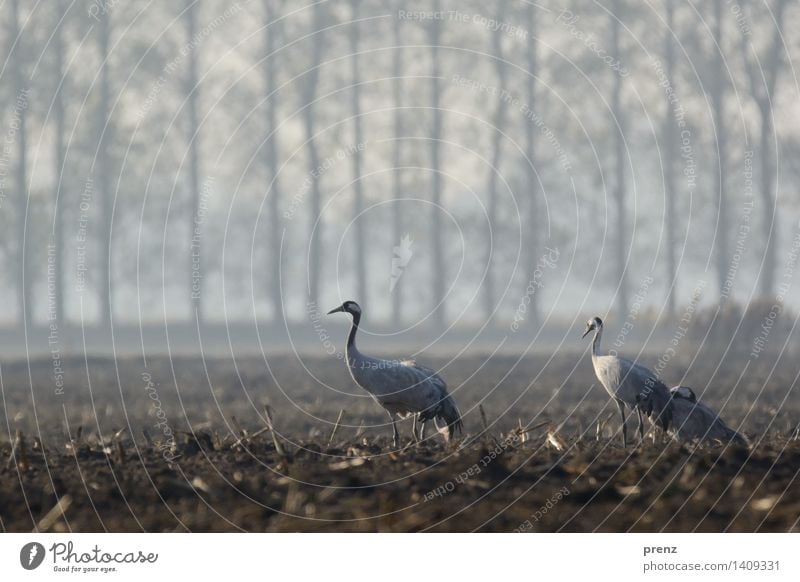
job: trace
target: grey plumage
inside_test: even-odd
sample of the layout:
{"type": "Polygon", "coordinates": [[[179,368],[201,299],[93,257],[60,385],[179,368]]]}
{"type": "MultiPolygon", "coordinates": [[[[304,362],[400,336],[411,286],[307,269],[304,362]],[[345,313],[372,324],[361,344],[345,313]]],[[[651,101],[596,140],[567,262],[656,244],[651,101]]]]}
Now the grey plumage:
{"type": "Polygon", "coordinates": [[[353,380],[370,394],[388,413],[392,421],[394,444],[399,447],[399,434],[396,427],[395,416],[405,418],[414,415],[414,438],[424,439],[425,424],[430,420],[440,420],[445,424],[445,428],[441,428],[448,440],[462,430],[461,415],[453,399],[448,393],[444,380],[432,370],[409,359],[399,360],[389,360],[371,357],[361,353],[356,346],[355,338],[361,316],[361,307],[353,301],[345,301],[341,306],[330,311],[329,314],[340,312],[350,313],[353,319],[347,342],[346,351],[347,363],[353,380]]]}
{"type": "Polygon", "coordinates": [[[625,423],[625,406],[636,411],[638,418],[638,427],[641,441],[644,433],[643,414],[667,431],[672,419],[673,407],[671,395],[666,385],[649,369],[635,362],[613,355],[600,355],[599,346],[603,329],[603,323],[599,316],[587,321],[587,327],[583,337],[593,331],[595,332],[592,347],[592,361],[596,376],[608,393],[617,403],[622,420],[622,430],[623,446],[627,446],[627,431],[625,423]]]}
{"type": "Polygon", "coordinates": [[[678,441],[712,441],[717,440],[724,443],[733,442],[743,445],[748,445],[748,439],[726,425],[716,412],[702,402],[698,401],[692,389],[685,386],[678,386],[670,389],[673,405],[673,422],[669,432],[678,441]]]}

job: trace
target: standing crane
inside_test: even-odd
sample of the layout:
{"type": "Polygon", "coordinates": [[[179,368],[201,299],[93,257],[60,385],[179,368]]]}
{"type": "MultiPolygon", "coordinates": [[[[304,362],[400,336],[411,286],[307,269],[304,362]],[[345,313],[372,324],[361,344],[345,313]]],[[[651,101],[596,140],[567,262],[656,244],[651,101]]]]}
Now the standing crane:
{"type": "Polygon", "coordinates": [[[413,438],[423,440],[426,422],[432,419],[448,441],[462,430],[461,415],[442,378],[432,370],[418,364],[412,360],[385,360],[364,355],[357,349],[355,339],[362,313],[360,305],[353,301],[345,301],[342,305],[332,310],[328,314],[343,312],[352,315],[352,325],[347,339],[346,352],[347,364],[354,381],[371,395],[387,412],[391,420],[393,431],[393,444],[396,449],[400,441],[395,417],[405,418],[414,415],[413,438]],[[445,423],[446,428],[439,428],[436,419],[445,423]]]}
{"type": "Polygon", "coordinates": [[[673,403],[673,417],[671,433],[678,441],[709,441],[718,440],[724,443],[730,442],[748,446],[747,438],[727,426],[717,413],[703,403],[698,401],[693,390],[686,386],[678,386],[670,389],[673,403]]]}
{"type": "Polygon", "coordinates": [[[649,369],[635,362],[613,355],[600,355],[599,349],[603,328],[603,322],[598,316],[588,320],[583,337],[594,331],[592,347],[592,361],[595,373],[599,381],[618,405],[622,420],[622,432],[623,446],[627,448],[626,406],[637,412],[640,443],[644,436],[644,426],[643,415],[645,415],[667,432],[672,421],[673,407],[672,395],[666,385],[649,369]]]}

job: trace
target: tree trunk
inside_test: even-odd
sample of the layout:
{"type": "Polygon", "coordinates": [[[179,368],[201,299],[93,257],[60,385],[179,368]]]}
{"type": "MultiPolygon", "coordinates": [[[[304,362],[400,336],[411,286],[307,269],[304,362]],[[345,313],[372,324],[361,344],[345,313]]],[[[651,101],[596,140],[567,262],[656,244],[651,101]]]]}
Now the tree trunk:
{"type": "MultiPolygon", "coordinates": [[[[432,113],[431,136],[431,155],[432,187],[431,198],[432,203],[431,212],[431,231],[433,256],[431,280],[432,284],[432,304],[431,315],[433,323],[441,330],[445,324],[445,292],[446,270],[444,251],[444,239],[441,204],[442,185],[440,155],[440,142],[442,138],[443,126],[442,113],[440,109],[440,54],[439,47],[441,32],[439,21],[434,19],[429,24],[431,53],[431,109],[432,113]]],[[[432,0],[432,10],[438,13],[440,9],[440,0],[432,0]]]]}
{"type": "Polygon", "coordinates": [[[264,77],[267,100],[267,135],[265,145],[266,166],[271,185],[268,195],[269,221],[268,248],[269,260],[269,278],[267,286],[270,291],[270,299],[274,321],[279,321],[282,310],[282,292],[280,266],[281,255],[280,216],[280,203],[282,195],[277,157],[279,147],[277,131],[277,97],[273,94],[277,90],[275,57],[273,53],[277,50],[278,44],[276,40],[280,27],[278,6],[273,10],[271,4],[276,0],[264,0],[266,23],[264,27],[266,56],[264,63],[264,77]]]}
{"type": "MultiPolygon", "coordinates": [[[[204,320],[202,282],[205,275],[202,266],[202,229],[200,211],[200,176],[199,129],[197,105],[199,89],[197,80],[198,59],[197,52],[199,47],[195,47],[188,53],[186,88],[189,146],[189,178],[191,218],[190,228],[191,240],[188,265],[192,310],[192,315],[199,326],[204,320]]],[[[192,42],[197,30],[197,12],[199,8],[199,0],[186,0],[185,21],[187,42],[192,42]]]]}
{"type": "MultiPolygon", "coordinates": [[[[535,125],[532,119],[525,119],[526,137],[526,181],[529,194],[527,227],[528,231],[528,247],[529,265],[535,265],[542,250],[542,239],[539,200],[540,191],[536,171],[536,138],[535,125]]],[[[527,75],[526,83],[527,105],[530,112],[536,111],[536,77],[538,73],[538,41],[536,37],[538,30],[535,5],[531,3],[527,7],[527,20],[529,28],[527,59],[527,75]]],[[[538,295],[534,293],[530,296],[529,311],[529,323],[535,323],[539,322],[538,295]]],[[[527,292],[529,278],[527,275],[523,280],[523,297],[527,292]]]]}
{"type": "MultiPolygon", "coordinates": [[[[402,106],[402,82],[401,77],[403,70],[400,27],[400,18],[393,18],[393,43],[395,47],[393,57],[393,70],[394,116],[394,138],[392,159],[393,169],[393,197],[396,202],[395,209],[393,213],[393,243],[398,245],[402,237],[404,228],[403,205],[399,201],[402,196],[402,173],[400,169],[402,162],[402,152],[401,141],[404,136],[403,115],[401,110],[402,106]]],[[[402,321],[402,277],[395,282],[395,286],[392,292],[392,316],[394,327],[399,327],[402,321]]]]}
{"type": "MultiPolygon", "coordinates": [[[[774,286],[776,266],[776,254],[775,241],[778,240],[780,230],[778,218],[776,214],[776,198],[773,194],[774,180],[773,170],[776,171],[772,151],[773,128],[772,123],[772,109],[769,98],[764,106],[760,107],[761,130],[760,135],[760,159],[761,181],[760,193],[762,198],[762,234],[765,246],[761,276],[759,281],[760,293],[763,297],[772,297],[774,293],[774,286]]],[[[770,95],[771,100],[775,95],[770,95]]]]}
{"type": "Polygon", "coordinates": [[[17,249],[17,295],[20,323],[20,327],[25,328],[32,324],[31,313],[31,302],[27,296],[30,288],[25,245],[28,208],[27,147],[27,126],[28,90],[25,85],[22,61],[25,49],[23,41],[26,37],[19,34],[19,0],[12,0],[11,35],[16,42],[11,63],[15,96],[14,111],[18,119],[18,128],[16,132],[17,162],[15,169],[15,183],[17,191],[17,208],[16,227],[17,249]]]}
{"type": "Polygon", "coordinates": [[[53,109],[55,125],[55,153],[54,151],[56,184],[53,195],[53,242],[55,255],[54,259],[55,321],[59,329],[63,327],[63,322],[66,318],[65,309],[65,302],[66,290],[63,265],[64,255],[64,212],[60,208],[60,204],[63,194],[64,168],[66,155],[65,138],[65,110],[63,96],[64,73],[63,56],[64,51],[63,30],[64,22],[62,18],[67,11],[64,0],[59,0],[53,32],[54,67],[53,78],[57,84],[53,102],[53,109]]]}
{"type": "Polygon", "coordinates": [[[723,13],[723,0],[714,0],[714,26],[712,33],[715,44],[715,55],[710,90],[710,98],[714,125],[717,137],[715,147],[718,160],[718,167],[715,179],[715,191],[717,203],[717,215],[710,231],[716,237],[714,258],[717,274],[718,284],[722,300],[727,296],[725,291],[728,267],[729,251],[728,241],[729,223],[729,215],[727,194],[727,129],[724,108],[723,90],[725,65],[721,50],[723,29],[722,23],[723,13]]]}
{"type": "Polygon", "coordinates": [[[361,215],[364,206],[363,185],[361,180],[362,168],[362,153],[359,146],[363,141],[360,99],[360,80],[359,57],[360,29],[357,21],[359,0],[350,0],[352,19],[350,24],[351,72],[352,82],[351,103],[355,148],[352,153],[354,189],[353,216],[356,245],[354,256],[356,261],[356,288],[359,300],[363,305],[368,304],[367,292],[365,219],[361,215]]]}
{"type": "MultiPolygon", "coordinates": [[[[665,199],[666,247],[666,258],[667,310],[670,315],[675,315],[676,311],[675,291],[678,284],[678,277],[676,259],[676,222],[675,218],[677,198],[675,169],[677,154],[676,150],[677,144],[673,105],[667,101],[663,124],[665,199]]],[[[665,69],[664,74],[675,93],[674,78],[675,59],[674,42],[672,36],[674,28],[674,15],[675,9],[674,0],[666,0],[666,22],[667,28],[664,41],[665,69]]]]}
{"type": "MultiPolygon", "coordinates": [[[[617,303],[620,318],[624,316],[628,308],[626,245],[628,241],[628,222],[626,202],[626,176],[625,167],[624,144],[626,125],[621,102],[622,78],[617,71],[612,71],[614,78],[612,92],[612,114],[618,125],[618,129],[614,134],[615,187],[614,196],[616,206],[617,224],[616,257],[618,281],[617,303]]],[[[620,14],[620,0],[614,0],[611,17],[612,51],[614,62],[621,62],[620,31],[620,25],[618,18],[620,14]]]]}
{"type": "Polygon", "coordinates": [[[111,240],[112,213],[113,203],[111,157],[109,152],[113,139],[113,131],[110,120],[110,66],[108,62],[111,26],[110,19],[110,10],[106,10],[99,16],[98,39],[101,63],[100,82],[100,97],[97,115],[100,134],[96,159],[99,190],[100,224],[98,239],[99,253],[99,273],[100,321],[105,328],[111,325],[112,309],[111,240]]]}
{"type": "Polygon", "coordinates": [[[750,55],[752,48],[746,41],[747,34],[742,36],[742,47],[745,69],[749,77],[751,93],[758,107],[760,119],[759,168],[761,173],[760,190],[763,205],[762,214],[762,235],[764,242],[764,252],[762,268],[759,278],[759,291],[763,297],[773,297],[776,269],[776,243],[779,239],[780,226],[776,216],[777,204],[777,192],[773,196],[777,167],[773,151],[774,133],[772,104],[775,98],[775,90],[782,66],[784,14],[789,2],[788,0],[776,0],[770,10],[770,20],[775,22],[771,45],[766,56],[758,62],[754,62],[750,55]]]}
{"type": "Polygon", "coordinates": [[[319,183],[319,176],[315,177],[319,163],[319,158],[314,136],[315,132],[315,111],[313,103],[316,98],[316,93],[322,54],[323,27],[324,23],[323,6],[320,2],[313,6],[312,62],[306,76],[303,98],[304,113],[303,117],[307,143],[310,185],[311,189],[311,209],[309,217],[310,230],[309,271],[309,301],[314,305],[319,305],[320,293],[320,282],[322,267],[322,245],[323,227],[322,220],[318,222],[321,212],[321,193],[319,183]]]}
{"type": "MultiPolygon", "coordinates": [[[[509,96],[506,92],[507,74],[502,45],[503,34],[498,32],[490,34],[494,61],[497,77],[499,93],[493,118],[491,157],[487,187],[488,197],[487,210],[488,230],[485,244],[486,258],[486,273],[483,286],[484,296],[484,312],[487,320],[493,319],[493,314],[496,309],[494,259],[495,250],[499,245],[499,230],[497,226],[498,191],[497,183],[503,151],[503,134],[507,112],[507,100],[509,96]]],[[[497,9],[497,22],[505,22],[504,3],[500,2],[497,9]]]]}

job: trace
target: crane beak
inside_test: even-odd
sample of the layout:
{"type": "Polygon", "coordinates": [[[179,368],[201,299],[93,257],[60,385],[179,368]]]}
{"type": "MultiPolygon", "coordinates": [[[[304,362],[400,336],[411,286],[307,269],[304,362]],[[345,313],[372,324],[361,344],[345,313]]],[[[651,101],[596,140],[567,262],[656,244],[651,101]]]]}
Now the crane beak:
{"type": "Polygon", "coordinates": [[[338,306],[340,307],[335,308],[328,312],[328,316],[329,315],[339,312],[343,312],[344,310],[343,306],[338,306]]]}
{"type": "Polygon", "coordinates": [[[587,328],[581,337],[582,339],[586,337],[592,330],[592,328],[591,327],[587,327],[587,328]]]}

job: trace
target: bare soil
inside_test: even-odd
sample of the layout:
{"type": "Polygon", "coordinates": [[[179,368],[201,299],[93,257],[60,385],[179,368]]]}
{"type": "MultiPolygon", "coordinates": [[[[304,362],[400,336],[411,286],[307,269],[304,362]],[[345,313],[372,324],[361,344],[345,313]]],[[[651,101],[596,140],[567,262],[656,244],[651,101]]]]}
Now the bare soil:
{"type": "MultiPolygon", "coordinates": [[[[379,531],[649,531],[797,531],[800,514],[800,440],[794,439],[800,415],[796,366],[788,361],[757,361],[745,366],[708,357],[670,365],[664,378],[690,385],[733,426],[743,428],[753,447],[683,446],[648,436],[640,447],[621,448],[618,414],[602,388],[596,385],[587,356],[576,353],[551,357],[471,356],[452,361],[428,358],[425,363],[439,367],[464,415],[465,435],[448,445],[430,426],[426,442],[412,443],[410,422],[402,421],[403,449],[392,450],[387,415],[350,380],[343,362],[335,358],[251,357],[241,359],[149,358],[146,365],[140,359],[80,358],[64,362],[64,391],[55,386],[50,360],[7,363],[2,366],[2,416],[6,421],[0,440],[0,525],[4,531],[379,531]],[[265,409],[268,403],[275,432],[268,431],[265,409]],[[519,426],[534,428],[522,438],[519,426]]],[[[629,434],[634,434],[635,422],[629,417],[629,434]]]]}

